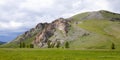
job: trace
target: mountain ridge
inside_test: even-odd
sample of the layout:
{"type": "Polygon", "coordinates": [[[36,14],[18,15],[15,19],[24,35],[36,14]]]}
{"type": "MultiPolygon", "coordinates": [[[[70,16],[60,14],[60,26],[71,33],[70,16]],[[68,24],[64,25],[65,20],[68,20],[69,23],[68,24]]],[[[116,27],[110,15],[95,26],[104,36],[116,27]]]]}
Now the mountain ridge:
{"type": "Polygon", "coordinates": [[[7,43],[5,42],[4,42],[0,41],[0,45],[7,43]]]}
{"type": "Polygon", "coordinates": [[[58,41],[59,43],[60,41],[60,46],[63,47],[64,47],[64,43],[69,40],[71,48],[78,48],[89,49],[93,48],[98,49],[106,49],[110,48],[111,44],[113,43],[117,45],[119,48],[119,44],[116,42],[119,42],[120,37],[119,34],[117,34],[120,33],[119,29],[120,23],[119,25],[120,18],[120,14],[118,14],[103,10],[100,11],[88,12],[76,15],[66,19],[62,18],[57,19],[51,23],[38,23],[36,27],[31,29],[23,34],[17,37],[16,39],[9,43],[2,45],[5,47],[19,47],[19,43],[21,42],[25,42],[27,45],[32,44],[37,48],[45,48],[49,45],[47,45],[48,41],[50,41],[50,44],[54,44],[56,47],[58,41]],[[114,32],[115,33],[110,33],[110,31],[114,32]],[[114,41],[114,40],[118,40],[119,41],[114,41]],[[117,33],[115,32],[119,32],[117,33]]]}

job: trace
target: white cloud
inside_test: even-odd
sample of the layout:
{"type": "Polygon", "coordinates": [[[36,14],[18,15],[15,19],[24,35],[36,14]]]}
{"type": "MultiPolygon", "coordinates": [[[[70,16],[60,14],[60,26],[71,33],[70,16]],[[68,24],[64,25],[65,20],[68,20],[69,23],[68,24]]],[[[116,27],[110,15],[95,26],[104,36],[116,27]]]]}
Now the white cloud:
{"type": "Polygon", "coordinates": [[[0,5],[4,5],[6,1],[4,0],[0,0],[0,5]]]}
{"type": "Polygon", "coordinates": [[[9,23],[1,22],[0,23],[0,27],[2,30],[6,30],[7,29],[12,30],[20,28],[23,24],[18,22],[10,21],[9,23]]]}
{"type": "Polygon", "coordinates": [[[8,22],[12,20],[12,21],[16,21],[26,16],[26,13],[16,11],[12,12],[11,11],[9,12],[8,12],[4,11],[6,12],[2,11],[5,12],[0,14],[0,18],[1,18],[8,21],[8,22]]]}
{"type": "Polygon", "coordinates": [[[109,9],[109,4],[107,0],[82,0],[78,2],[75,3],[77,4],[73,4],[73,7],[76,7],[73,9],[76,9],[76,11],[83,12],[87,11],[91,11],[104,10],[109,10],[110,8],[109,9]]]}
{"type": "MultiPolygon", "coordinates": [[[[10,24],[10,22],[15,21],[17,21],[13,23],[19,24],[20,23],[24,24],[25,25],[21,27],[28,27],[30,28],[36,25],[37,23],[42,22],[50,22],[56,19],[57,18],[61,17],[65,17],[66,18],[78,13],[88,11],[92,11],[104,9],[105,10],[112,10],[113,12],[113,9],[111,9],[111,4],[110,6],[111,0],[109,3],[109,0],[71,0],[73,1],[65,0],[0,0],[0,10],[1,8],[0,13],[1,13],[0,16],[0,23],[1,21],[0,25],[2,25],[6,27],[3,28],[8,28],[5,25],[8,24],[10,24]],[[6,22],[4,23],[1,22],[6,22]]],[[[15,26],[12,26],[11,24],[11,28],[15,29],[14,28],[15,26]]],[[[16,27],[20,28],[19,27],[19,26],[16,26],[16,27]]]]}
{"type": "Polygon", "coordinates": [[[54,0],[26,0],[25,2],[21,3],[20,7],[19,5],[20,8],[29,10],[36,11],[40,12],[40,10],[44,10],[44,9],[52,7],[54,3],[54,0]]]}

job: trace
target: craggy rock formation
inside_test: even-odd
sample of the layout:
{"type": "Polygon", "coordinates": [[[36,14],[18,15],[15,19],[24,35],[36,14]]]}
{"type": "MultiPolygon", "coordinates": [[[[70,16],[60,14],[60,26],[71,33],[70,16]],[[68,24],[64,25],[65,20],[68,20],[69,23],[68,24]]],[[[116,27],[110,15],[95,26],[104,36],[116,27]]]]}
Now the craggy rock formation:
{"type": "Polygon", "coordinates": [[[19,36],[14,40],[10,42],[9,43],[15,44],[13,43],[17,44],[15,43],[20,44],[18,43],[23,42],[30,38],[34,36],[38,33],[42,31],[44,27],[44,23],[39,23],[39,25],[38,23],[36,27],[31,29],[28,31],[26,31],[26,32],[19,36]]]}
{"type": "Polygon", "coordinates": [[[33,44],[37,46],[42,47],[46,45],[49,39],[49,38],[53,36],[55,31],[58,29],[58,30],[62,31],[62,33],[66,36],[67,36],[68,30],[68,26],[69,26],[68,22],[69,21],[63,18],[60,18],[56,20],[51,23],[46,23],[44,24],[45,26],[43,30],[41,30],[43,31],[38,34],[37,35],[34,41],[33,40],[33,44]]]}

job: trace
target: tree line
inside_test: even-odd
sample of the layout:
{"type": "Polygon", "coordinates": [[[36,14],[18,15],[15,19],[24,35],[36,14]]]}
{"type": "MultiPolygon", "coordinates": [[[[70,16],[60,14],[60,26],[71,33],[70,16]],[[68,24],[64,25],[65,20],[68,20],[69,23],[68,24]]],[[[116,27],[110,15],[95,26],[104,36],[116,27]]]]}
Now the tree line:
{"type": "MultiPolygon", "coordinates": [[[[47,42],[48,48],[56,48],[54,47],[58,48],[62,47],[59,45],[61,45],[60,41],[57,41],[57,42],[56,46],[55,43],[52,43],[52,45],[50,40],[47,42]]],[[[26,45],[24,42],[20,42],[20,46],[18,47],[23,48],[34,48],[34,46],[35,45],[31,44],[26,45]]],[[[65,48],[70,48],[69,43],[67,40],[64,45],[65,48]]],[[[115,44],[113,43],[112,42],[111,49],[115,49],[115,44]]]]}
{"type": "MultiPolygon", "coordinates": [[[[51,45],[51,41],[49,41],[47,42],[48,48],[56,48],[54,47],[59,48],[60,48],[61,43],[59,42],[61,41],[57,41],[57,42],[56,46],[55,43],[52,43],[51,45]]],[[[34,48],[34,46],[35,45],[31,44],[26,45],[25,42],[20,42],[20,46],[18,47],[23,48],[34,48]]],[[[68,48],[69,48],[69,42],[67,42],[69,41],[65,42],[65,46],[63,47],[68,48]]]]}
{"type": "Polygon", "coordinates": [[[23,48],[34,48],[34,46],[35,45],[31,44],[26,45],[24,42],[20,42],[20,46],[18,47],[23,48]]]}

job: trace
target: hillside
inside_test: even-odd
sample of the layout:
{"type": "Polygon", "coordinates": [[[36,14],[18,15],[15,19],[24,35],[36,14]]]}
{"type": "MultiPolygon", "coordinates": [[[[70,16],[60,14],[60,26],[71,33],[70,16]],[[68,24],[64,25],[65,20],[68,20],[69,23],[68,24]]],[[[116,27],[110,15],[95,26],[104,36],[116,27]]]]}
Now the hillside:
{"type": "Polygon", "coordinates": [[[56,46],[59,41],[62,48],[63,47],[64,47],[65,42],[68,41],[70,45],[70,48],[79,49],[111,49],[111,45],[114,44],[116,49],[120,49],[120,18],[120,14],[115,13],[107,11],[101,10],[102,11],[87,12],[79,14],[76,15],[66,19],[62,18],[57,19],[51,23],[39,23],[36,27],[31,29],[23,34],[19,36],[14,40],[1,46],[2,47],[19,47],[20,43],[20,42],[24,42],[26,45],[33,44],[35,48],[46,48],[49,41],[52,46],[54,43],[54,47],[56,46]]]}

